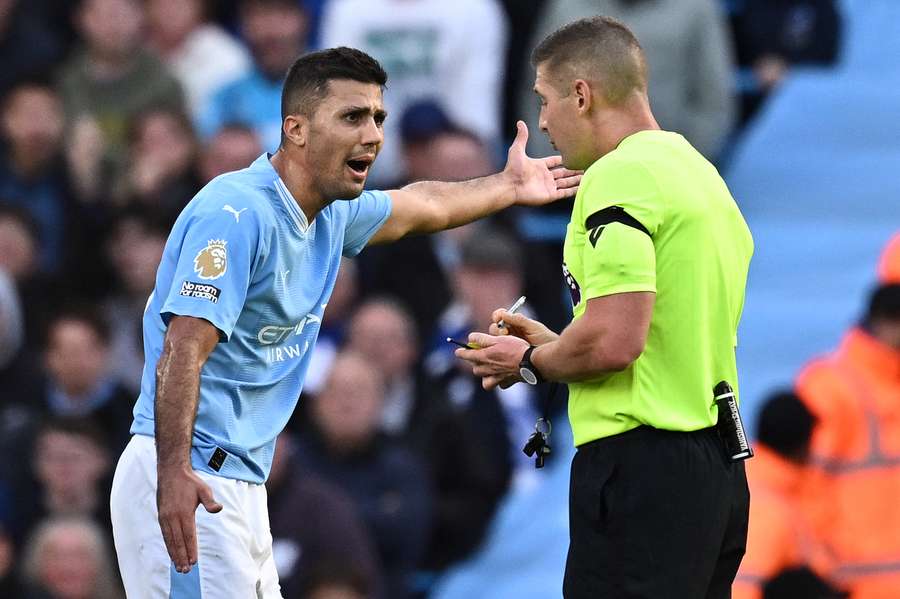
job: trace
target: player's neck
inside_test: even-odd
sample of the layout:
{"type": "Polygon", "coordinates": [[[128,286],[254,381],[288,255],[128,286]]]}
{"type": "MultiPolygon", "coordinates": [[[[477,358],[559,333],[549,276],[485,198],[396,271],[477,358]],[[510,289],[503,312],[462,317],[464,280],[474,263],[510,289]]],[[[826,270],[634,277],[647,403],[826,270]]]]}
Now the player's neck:
{"type": "Polygon", "coordinates": [[[312,223],[317,214],[329,204],[331,200],[321,196],[320,192],[313,186],[313,180],[308,170],[294,160],[290,160],[284,150],[279,149],[270,159],[272,165],[306,217],[308,224],[312,223]]]}

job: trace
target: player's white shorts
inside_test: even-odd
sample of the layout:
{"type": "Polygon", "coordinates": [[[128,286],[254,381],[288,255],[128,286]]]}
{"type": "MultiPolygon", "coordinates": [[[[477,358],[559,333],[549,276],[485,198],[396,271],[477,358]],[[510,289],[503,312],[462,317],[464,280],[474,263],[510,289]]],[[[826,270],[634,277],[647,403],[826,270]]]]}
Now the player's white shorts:
{"type": "Polygon", "coordinates": [[[282,599],[272,552],[272,539],[268,517],[265,486],[196,472],[212,489],[215,500],[224,506],[219,514],[210,514],[201,505],[196,512],[198,562],[187,575],[175,570],[166,550],[158,521],[156,501],[157,476],[155,442],[150,436],[135,435],[124,450],[115,472],[111,496],[111,510],[115,547],[128,599],[282,599]]]}

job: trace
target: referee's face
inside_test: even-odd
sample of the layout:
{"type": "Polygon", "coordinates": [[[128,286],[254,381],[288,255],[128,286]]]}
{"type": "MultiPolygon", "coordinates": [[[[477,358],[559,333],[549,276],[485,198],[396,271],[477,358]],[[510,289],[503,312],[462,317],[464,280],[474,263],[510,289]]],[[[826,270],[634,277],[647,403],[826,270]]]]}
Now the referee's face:
{"type": "Polygon", "coordinates": [[[541,130],[547,135],[552,145],[561,155],[565,168],[580,170],[586,167],[578,160],[578,121],[574,95],[570,93],[564,94],[559,91],[562,85],[558,77],[554,78],[548,71],[546,63],[538,64],[535,83],[533,88],[539,99],[540,103],[539,125],[541,130]]]}

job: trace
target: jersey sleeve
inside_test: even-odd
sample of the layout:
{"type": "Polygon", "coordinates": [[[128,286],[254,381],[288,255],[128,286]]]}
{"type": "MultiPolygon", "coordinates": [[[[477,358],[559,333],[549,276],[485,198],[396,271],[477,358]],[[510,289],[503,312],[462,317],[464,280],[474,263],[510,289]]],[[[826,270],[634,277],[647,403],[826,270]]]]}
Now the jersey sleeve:
{"type": "Polygon", "coordinates": [[[611,159],[598,162],[588,170],[581,184],[581,202],[576,226],[582,230],[584,237],[582,252],[583,270],[582,296],[585,300],[618,293],[647,291],[656,292],[656,261],[653,237],[663,220],[663,206],[655,180],[643,165],[629,161],[611,159]]]}
{"type": "Polygon", "coordinates": [[[160,310],[163,321],[167,324],[173,315],[190,316],[204,319],[216,326],[223,341],[229,340],[243,307],[260,250],[260,241],[263,237],[260,218],[251,210],[239,210],[228,204],[223,205],[211,200],[210,206],[187,215],[184,224],[175,228],[168,243],[180,245],[171,286],[160,310]]]}
{"type": "Polygon", "coordinates": [[[381,227],[390,215],[392,206],[390,196],[384,191],[365,191],[359,198],[346,202],[348,210],[342,254],[347,257],[356,256],[365,246],[368,241],[381,227]]]}

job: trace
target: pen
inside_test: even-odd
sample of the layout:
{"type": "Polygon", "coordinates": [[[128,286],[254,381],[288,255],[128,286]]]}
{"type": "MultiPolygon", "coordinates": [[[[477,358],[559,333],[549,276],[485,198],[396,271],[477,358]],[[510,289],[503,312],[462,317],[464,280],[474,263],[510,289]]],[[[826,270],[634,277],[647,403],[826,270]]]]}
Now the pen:
{"type": "Polygon", "coordinates": [[[452,338],[453,337],[447,337],[446,340],[447,342],[452,343],[460,347],[467,349],[481,349],[480,345],[473,343],[465,343],[452,338]]]}
{"type": "MultiPolygon", "coordinates": [[[[506,311],[510,313],[514,313],[522,307],[526,300],[526,296],[522,295],[519,299],[515,301],[512,306],[506,311]]],[[[496,324],[500,328],[504,328],[505,324],[502,319],[496,324]]]]}

